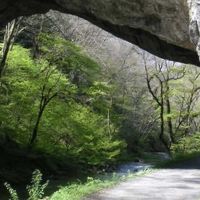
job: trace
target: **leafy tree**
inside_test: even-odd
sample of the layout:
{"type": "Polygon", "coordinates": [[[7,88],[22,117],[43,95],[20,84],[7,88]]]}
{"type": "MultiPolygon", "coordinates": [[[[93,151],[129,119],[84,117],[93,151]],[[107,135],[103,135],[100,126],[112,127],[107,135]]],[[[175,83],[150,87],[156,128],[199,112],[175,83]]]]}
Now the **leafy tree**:
{"type": "MultiPolygon", "coordinates": [[[[13,131],[12,136],[22,144],[28,143],[30,147],[36,147],[53,155],[56,148],[60,153],[60,157],[67,157],[79,163],[90,165],[103,165],[108,162],[113,162],[120,153],[124,147],[123,141],[120,141],[116,133],[117,127],[109,121],[109,127],[107,118],[99,112],[95,111],[93,103],[98,99],[106,95],[109,90],[109,86],[104,85],[101,83],[94,82],[88,77],[93,75],[89,74],[84,79],[89,82],[81,90],[79,84],[70,78],[70,70],[64,72],[61,68],[60,62],[50,60],[46,61],[46,54],[41,54],[40,58],[34,60],[31,56],[31,51],[18,45],[15,45],[8,55],[8,70],[4,80],[8,89],[8,95],[4,96],[5,102],[1,104],[0,108],[4,111],[5,115],[2,119],[2,130],[8,128],[13,131]],[[85,100],[79,100],[80,94],[80,90],[84,92],[85,100]]],[[[75,67],[87,67],[87,62],[90,67],[98,65],[86,57],[81,53],[81,57],[78,63],[75,61],[79,54],[77,53],[75,57],[71,57],[68,61],[68,55],[66,55],[66,61],[62,67],[66,67],[69,60],[75,67]]],[[[70,43],[69,49],[72,47],[70,43]]],[[[64,47],[61,45],[61,49],[64,47]]]]}

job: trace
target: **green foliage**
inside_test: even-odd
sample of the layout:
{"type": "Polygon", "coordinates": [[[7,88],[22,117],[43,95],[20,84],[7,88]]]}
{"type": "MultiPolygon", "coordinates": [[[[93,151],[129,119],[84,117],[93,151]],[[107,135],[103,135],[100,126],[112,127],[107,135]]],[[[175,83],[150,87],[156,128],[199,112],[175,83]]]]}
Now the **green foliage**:
{"type": "MultiPolygon", "coordinates": [[[[42,175],[40,171],[39,170],[35,170],[32,175],[32,178],[31,185],[29,185],[26,187],[28,194],[28,199],[26,200],[38,200],[42,199],[44,195],[44,191],[48,184],[48,180],[47,182],[43,184],[42,181],[42,175]]],[[[16,190],[13,189],[10,184],[6,183],[4,184],[6,188],[9,192],[11,199],[9,200],[19,200],[18,194],[17,194],[16,190]]]]}
{"type": "Polygon", "coordinates": [[[19,143],[25,146],[29,144],[33,131],[44,102],[47,102],[39,123],[37,136],[34,148],[38,149],[51,155],[85,165],[104,165],[115,161],[122,151],[125,146],[124,142],[118,138],[118,127],[111,122],[108,124],[106,113],[108,105],[104,99],[108,96],[111,86],[107,83],[95,80],[95,75],[99,69],[98,64],[81,52],[80,48],[67,41],[60,38],[43,34],[39,36],[41,52],[40,58],[32,59],[30,50],[24,48],[15,44],[8,57],[6,75],[3,79],[8,91],[6,95],[2,94],[0,109],[4,115],[0,116],[1,124],[1,133],[6,135],[5,130],[10,130],[9,137],[11,137],[19,143]],[[94,109],[101,106],[104,109],[94,109]]]}
{"type": "MultiPolygon", "coordinates": [[[[4,78],[10,94],[6,97],[8,100],[6,103],[1,105],[2,110],[6,110],[7,112],[4,119],[2,119],[5,125],[12,129],[13,128],[17,133],[17,138],[21,139],[22,143],[29,139],[27,136],[31,131],[34,125],[35,120],[37,115],[39,105],[42,97],[49,98],[54,94],[57,94],[57,96],[61,96],[68,95],[70,98],[70,94],[76,92],[76,87],[70,83],[66,75],[61,74],[56,68],[55,66],[51,66],[47,61],[43,60],[37,60],[36,62],[32,60],[29,51],[17,45],[10,54],[8,61],[8,66],[7,77],[4,78]]],[[[57,101],[61,101],[61,99],[57,97],[57,101]]]]}
{"type": "Polygon", "coordinates": [[[10,196],[10,199],[8,200],[19,200],[16,190],[13,189],[9,183],[4,183],[4,185],[9,192],[10,196]]]}
{"type": "Polygon", "coordinates": [[[171,149],[173,154],[176,155],[182,155],[198,153],[200,148],[200,133],[196,133],[195,134],[188,136],[182,138],[182,140],[181,138],[177,144],[172,145],[172,148],[171,149]]]}
{"type": "Polygon", "coordinates": [[[42,52],[43,57],[51,63],[53,63],[61,70],[66,74],[68,74],[71,81],[76,84],[81,88],[85,88],[85,86],[91,85],[92,82],[96,80],[100,71],[100,67],[97,63],[82,52],[80,48],[76,46],[72,43],[59,37],[55,35],[53,35],[41,34],[38,38],[41,54],[42,52]]]}
{"type": "Polygon", "coordinates": [[[37,200],[42,199],[43,195],[44,195],[44,191],[48,184],[48,180],[46,183],[42,184],[42,175],[40,171],[39,170],[35,170],[33,173],[32,178],[31,185],[29,185],[28,184],[27,189],[29,196],[30,197],[26,200],[37,200]]]}
{"type": "Polygon", "coordinates": [[[109,136],[106,121],[103,116],[95,113],[89,108],[76,103],[72,102],[66,106],[63,104],[57,104],[56,106],[52,103],[49,108],[44,117],[43,122],[43,128],[41,128],[41,139],[38,145],[46,147],[48,152],[53,153],[52,151],[54,151],[52,147],[48,148],[48,143],[54,143],[55,146],[60,147],[63,151],[59,153],[61,155],[67,155],[73,158],[79,162],[79,163],[91,165],[102,165],[108,162],[115,161],[116,157],[120,154],[124,146],[123,142],[114,138],[113,136],[109,136]],[[51,106],[54,106],[54,113],[49,113],[52,109],[51,106]],[[48,139],[46,136],[46,132],[48,129],[49,135],[48,139]],[[55,125],[49,129],[51,124],[55,125]],[[46,114],[49,116],[47,121],[46,114]]]}
{"type": "Polygon", "coordinates": [[[144,171],[136,173],[129,173],[125,175],[118,175],[115,173],[114,173],[110,175],[106,175],[102,177],[88,177],[86,182],[85,183],[81,183],[80,181],[77,183],[73,183],[65,187],[63,187],[52,195],[49,199],[50,200],[79,200],[89,195],[105,188],[111,187],[119,183],[120,182],[125,181],[131,178],[132,179],[137,177],[142,176],[146,174],[152,172],[147,170],[145,171],[144,171]]]}

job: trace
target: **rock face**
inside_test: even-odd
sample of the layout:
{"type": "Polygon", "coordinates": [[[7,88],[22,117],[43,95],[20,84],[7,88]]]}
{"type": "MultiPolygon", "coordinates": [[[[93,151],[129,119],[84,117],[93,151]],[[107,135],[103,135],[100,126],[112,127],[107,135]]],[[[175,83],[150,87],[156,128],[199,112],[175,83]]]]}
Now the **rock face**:
{"type": "Polygon", "coordinates": [[[60,10],[59,11],[76,15],[86,19],[117,36],[135,44],[151,53],[170,60],[199,65],[198,51],[200,44],[199,36],[200,18],[200,0],[116,0],[46,0],[0,0],[0,23],[3,25],[9,20],[20,15],[27,15],[46,12],[50,9],[60,10]]]}
{"type": "Polygon", "coordinates": [[[200,58],[200,0],[188,0],[189,12],[190,18],[190,22],[189,27],[190,33],[189,31],[191,41],[196,48],[196,51],[198,54],[200,58]]]}

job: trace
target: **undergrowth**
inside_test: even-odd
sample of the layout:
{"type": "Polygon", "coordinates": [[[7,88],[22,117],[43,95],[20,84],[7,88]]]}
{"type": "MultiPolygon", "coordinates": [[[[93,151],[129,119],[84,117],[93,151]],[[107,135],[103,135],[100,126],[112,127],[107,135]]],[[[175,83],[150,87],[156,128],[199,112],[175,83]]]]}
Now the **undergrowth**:
{"type": "Polygon", "coordinates": [[[69,186],[62,187],[50,197],[46,199],[51,200],[79,200],[85,197],[91,195],[89,194],[95,193],[101,190],[106,188],[111,187],[119,183],[127,180],[133,178],[139,177],[151,172],[153,170],[146,170],[136,173],[129,173],[125,175],[121,175],[114,173],[111,175],[103,176],[98,178],[88,177],[87,181],[85,183],[79,182],[74,183],[67,185],[69,186]]]}

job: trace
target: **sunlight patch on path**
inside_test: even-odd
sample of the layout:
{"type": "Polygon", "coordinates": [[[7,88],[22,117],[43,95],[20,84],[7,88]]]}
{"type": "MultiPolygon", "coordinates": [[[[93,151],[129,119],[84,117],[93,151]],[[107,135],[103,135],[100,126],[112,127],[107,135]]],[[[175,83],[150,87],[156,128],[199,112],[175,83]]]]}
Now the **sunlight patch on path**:
{"type": "Polygon", "coordinates": [[[97,194],[91,196],[86,200],[200,200],[200,170],[196,169],[163,169],[165,170],[160,170],[144,177],[139,177],[133,180],[128,181],[120,184],[112,189],[108,189],[101,192],[97,194]]]}

